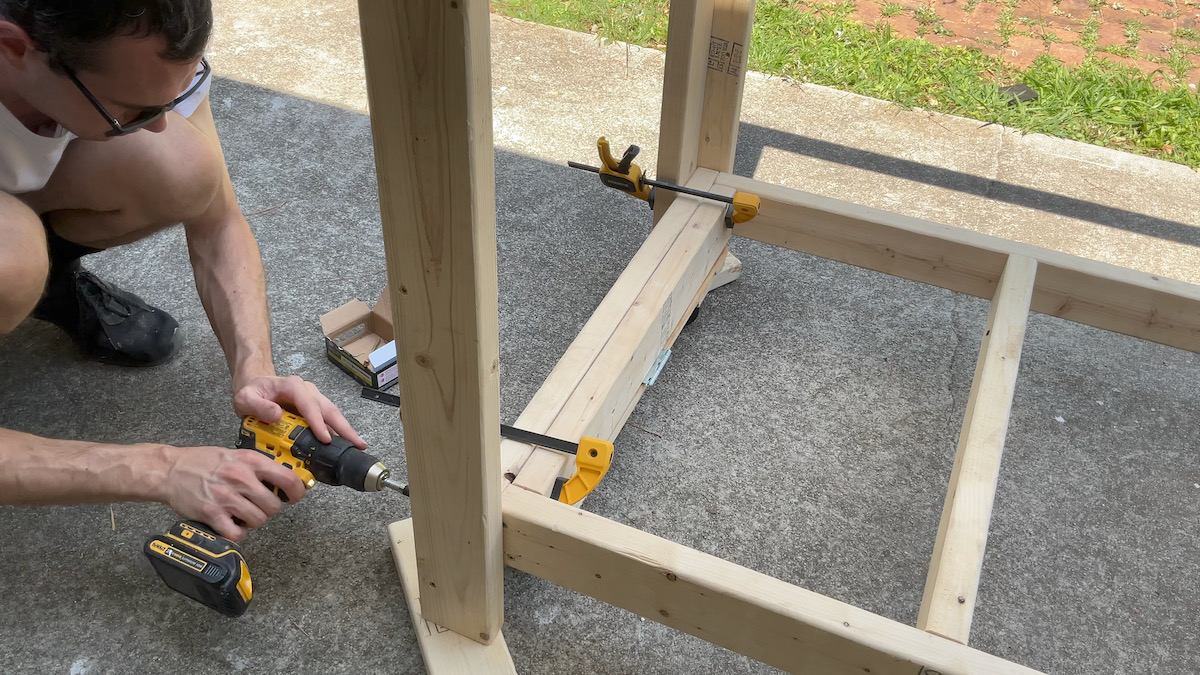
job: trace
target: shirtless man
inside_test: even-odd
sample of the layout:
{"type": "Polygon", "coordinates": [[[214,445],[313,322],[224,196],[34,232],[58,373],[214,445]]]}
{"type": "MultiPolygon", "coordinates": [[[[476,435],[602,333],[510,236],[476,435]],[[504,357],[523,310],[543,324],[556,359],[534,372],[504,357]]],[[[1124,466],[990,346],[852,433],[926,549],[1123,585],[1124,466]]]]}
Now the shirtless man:
{"type": "MultiPolygon", "coordinates": [[[[198,292],[232,374],[234,411],[275,422],[287,405],[306,418],[322,442],[334,431],[365,449],[365,444],[333,404],[311,384],[296,377],[277,377],[272,361],[263,268],[256,241],[236,201],[208,102],[211,68],[202,56],[212,28],[211,0],[0,0],[0,336],[30,317],[60,326],[88,358],[124,366],[152,366],[169,360],[178,350],[177,323],[169,314],[97,278],[79,264],[86,254],[136,241],[166,227],[183,223],[198,292]]],[[[56,440],[0,428],[0,504],[63,504],[121,501],[158,501],[182,515],[206,522],[230,539],[242,540],[248,527],[259,527],[282,506],[262,481],[281,487],[294,503],[306,492],[295,474],[254,451],[211,447],[181,448],[155,444],[121,445],[56,440]]]]}

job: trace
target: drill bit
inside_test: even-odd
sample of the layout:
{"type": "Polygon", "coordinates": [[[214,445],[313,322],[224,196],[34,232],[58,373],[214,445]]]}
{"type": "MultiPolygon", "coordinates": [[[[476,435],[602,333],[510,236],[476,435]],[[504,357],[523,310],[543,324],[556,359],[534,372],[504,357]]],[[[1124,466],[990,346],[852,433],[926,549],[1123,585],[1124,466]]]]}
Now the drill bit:
{"type": "Polygon", "coordinates": [[[401,492],[404,496],[409,496],[409,485],[398,481],[388,478],[383,480],[381,484],[385,487],[401,492]]]}

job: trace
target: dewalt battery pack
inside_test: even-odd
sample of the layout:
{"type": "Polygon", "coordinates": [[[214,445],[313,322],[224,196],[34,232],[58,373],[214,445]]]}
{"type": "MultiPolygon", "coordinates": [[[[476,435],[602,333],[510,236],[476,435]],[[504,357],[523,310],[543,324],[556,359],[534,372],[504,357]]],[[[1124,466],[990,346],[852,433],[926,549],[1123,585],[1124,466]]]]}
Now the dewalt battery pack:
{"type": "Polygon", "coordinates": [[[169,587],[227,616],[236,617],[246,612],[252,598],[251,576],[240,549],[236,544],[218,535],[203,524],[193,521],[179,521],[164,535],[154,537],[145,543],[144,553],[157,573],[169,587]]]}

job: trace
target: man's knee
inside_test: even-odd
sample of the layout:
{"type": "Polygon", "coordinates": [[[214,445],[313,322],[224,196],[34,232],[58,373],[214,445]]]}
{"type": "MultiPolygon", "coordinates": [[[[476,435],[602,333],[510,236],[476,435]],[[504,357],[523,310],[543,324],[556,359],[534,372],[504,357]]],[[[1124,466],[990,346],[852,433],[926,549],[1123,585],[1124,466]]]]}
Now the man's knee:
{"type": "MultiPolygon", "coordinates": [[[[212,203],[224,179],[224,162],[219,150],[215,148],[197,131],[188,127],[186,134],[180,133],[173,151],[175,159],[167,162],[161,169],[159,189],[148,189],[141,192],[141,206],[145,213],[145,217],[151,224],[166,225],[194,220],[204,214],[212,203]]],[[[171,120],[181,127],[189,126],[183,119],[171,120]]]]}
{"type": "Polygon", "coordinates": [[[77,226],[55,221],[55,229],[72,241],[124,241],[134,232],[143,236],[158,229],[197,218],[211,205],[224,179],[224,162],[219,150],[183,117],[171,112],[167,129],[159,134],[143,131],[106,142],[72,141],[45,190],[23,196],[38,213],[64,212],[114,214],[104,227],[90,221],[77,226]]]}
{"type": "Polygon", "coordinates": [[[49,269],[49,263],[45,235],[39,219],[28,209],[14,215],[15,210],[6,209],[0,198],[0,214],[9,219],[0,224],[0,231],[6,238],[5,244],[0,247],[0,335],[10,333],[33,311],[43,294],[49,269]]]}

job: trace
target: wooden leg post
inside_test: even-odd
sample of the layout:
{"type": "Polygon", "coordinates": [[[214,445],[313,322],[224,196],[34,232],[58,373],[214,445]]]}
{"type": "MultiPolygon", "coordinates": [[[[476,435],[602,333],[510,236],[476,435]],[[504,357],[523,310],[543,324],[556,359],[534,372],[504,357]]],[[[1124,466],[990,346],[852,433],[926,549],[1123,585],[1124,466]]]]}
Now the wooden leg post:
{"type": "MultiPolygon", "coordinates": [[[[709,46],[713,7],[713,0],[675,0],[670,7],[656,178],[681,185],[688,181],[697,167],[701,120],[703,110],[706,73],[706,56],[709,46]]],[[[668,190],[656,190],[653,222],[658,223],[674,201],[676,195],[668,190]]]]}
{"type": "Polygon", "coordinates": [[[705,80],[697,162],[699,167],[727,173],[732,172],[737,141],[746,71],[748,50],[752,29],[755,0],[713,0],[713,14],[705,80]]]}
{"type": "MultiPolygon", "coordinates": [[[[732,172],[734,163],[755,5],[755,0],[713,0],[713,9],[705,72],[705,78],[696,161],[697,166],[727,173],[732,172]]],[[[709,287],[710,291],[740,278],[742,263],[726,249],[723,265],[709,287]]]]}
{"type": "Polygon", "coordinates": [[[360,0],[360,14],[382,218],[404,412],[404,426],[420,609],[424,619],[484,644],[497,640],[503,619],[503,568],[500,507],[498,344],[494,174],[490,96],[489,13],[486,0],[360,0]]]}
{"type": "MultiPolygon", "coordinates": [[[[658,178],[682,184],[689,180],[696,168],[702,167],[721,172],[732,171],[746,70],[746,54],[753,18],[754,0],[676,0],[671,5],[660,127],[658,178]]],[[[707,287],[709,291],[736,280],[741,275],[742,263],[726,250],[721,264],[707,287]]],[[[675,199],[675,194],[660,189],[655,196],[655,224],[661,219],[675,199]]]]}
{"type": "Polygon", "coordinates": [[[470,639],[428,620],[422,611],[417,574],[417,562],[414,540],[413,519],[393,522],[387,529],[394,561],[401,578],[401,582],[420,650],[429,675],[457,675],[465,673],[487,675],[516,675],[516,670],[502,632],[489,646],[470,639]]]}

